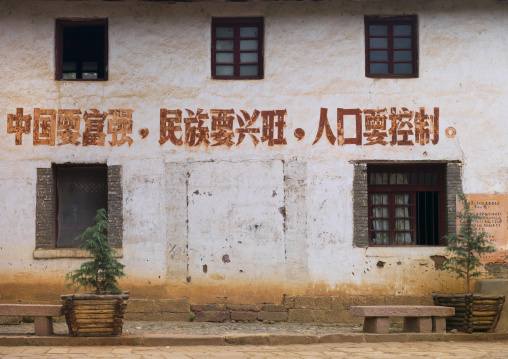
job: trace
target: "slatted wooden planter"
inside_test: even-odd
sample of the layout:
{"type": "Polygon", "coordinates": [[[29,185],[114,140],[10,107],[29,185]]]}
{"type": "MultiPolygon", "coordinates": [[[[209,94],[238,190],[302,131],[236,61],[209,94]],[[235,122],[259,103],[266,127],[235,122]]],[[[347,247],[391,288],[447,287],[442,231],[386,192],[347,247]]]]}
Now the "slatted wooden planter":
{"type": "Polygon", "coordinates": [[[505,301],[505,297],[501,295],[471,294],[433,294],[434,304],[440,306],[455,307],[455,315],[451,317],[446,318],[446,327],[447,331],[454,329],[464,332],[470,333],[480,331],[486,331],[490,332],[494,331],[498,323],[503,307],[505,301]]]}
{"type": "Polygon", "coordinates": [[[121,294],[107,294],[103,295],[97,294],[76,294],[62,295],[65,316],[69,331],[69,335],[74,336],[115,336],[121,334],[124,320],[124,315],[129,295],[128,291],[121,294]]]}

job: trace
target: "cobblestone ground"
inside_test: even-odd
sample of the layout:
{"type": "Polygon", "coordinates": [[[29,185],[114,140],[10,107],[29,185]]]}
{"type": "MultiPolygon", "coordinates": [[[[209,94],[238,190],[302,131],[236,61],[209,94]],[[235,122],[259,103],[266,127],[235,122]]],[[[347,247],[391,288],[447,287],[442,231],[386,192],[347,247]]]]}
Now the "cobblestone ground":
{"type": "Polygon", "coordinates": [[[421,358],[459,359],[480,358],[508,358],[508,341],[496,342],[427,342],[405,343],[360,343],[323,344],[278,346],[229,346],[225,347],[211,346],[165,347],[0,347],[0,358],[5,359],[26,358],[37,359],[56,358],[60,359],[103,358],[142,359],[170,358],[174,359],[203,358],[230,358],[249,359],[272,358],[354,358],[373,358],[377,359],[408,358],[414,359],[421,358]]]}
{"type": "MultiPolygon", "coordinates": [[[[350,333],[361,332],[361,326],[348,326],[309,324],[287,323],[265,324],[259,323],[214,323],[182,322],[159,322],[137,321],[125,321],[122,333],[134,335],[155,334],[174,334],[207,335],[244,334],[253,334],[264,333],[271,334],[275,333],[282,334],[313,334],[317,335],[335,333],[350,333]]],[[[33,334],[34,330],[34,324],[23,323],[18,325],[0,325],[0,334],[33,334]]],[[[64,335],[68,334],[68,329],[64,322],[54,324],[54,333],[64,335]]],[[[396,331],[397,327],[392,329],[396,331]]]]}

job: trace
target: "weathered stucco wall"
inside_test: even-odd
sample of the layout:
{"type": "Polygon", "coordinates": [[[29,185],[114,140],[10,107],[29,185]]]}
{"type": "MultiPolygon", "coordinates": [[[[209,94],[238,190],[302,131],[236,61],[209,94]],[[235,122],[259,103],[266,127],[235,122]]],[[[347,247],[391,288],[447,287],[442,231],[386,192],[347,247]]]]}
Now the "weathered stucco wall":
{"type": "MultiPolygon", "coordinates": [[[[50,168],[52,163],[104,163],[122,166],[124,231],[123,258],[128,276],[121,284],[139,298],[189,297],[192,304],[219,301],[236,303],[280,302],[282,295],[424,295],[434,291],[462,290],[462,284],[437,268],[431,257],[445,254],[443,248],[425,247],[357,248],[353,246],[353,187],[354,161],[460,161],[465,193],[508,193],[508,174],[505,107],[508,90],[508,3],[499,1],[458,1],[434,1],[203,3],[18,1],[0,3],[1,83],[0,98],[0,299],[53,299],[62,293],[65,273],[81,264],[82,258],[34,259],[37,168],[50,168]],[[169,141],[159,145],[160,108],[177,110],[226,109],[253,111],[286,110],[285,145],[268,146],[264,141],[255,147],[248,135],[239,146],[175,146],[169,141]],[[35,108],[88,110],[133,109],[132,145],[110,146],[107,140],[105,146],[33,146],[32,133],[22,136],[22,145],[15,145],[14,134],[7,134],[7,116],[20,108],[33,117],[35,108]],[[428,114],[439,107],[439,143],[422,146],[331,145],[324,134],[314,146],[322,107],[328,109],[328,119],[336,136],[336,108],[372,109],[393,107],[417,111],[423,106],[428,114]],[[418,14],[419,44],[419,79],[372,79],[364,77],[364,15],[393,15],[418,14]],[[54,80],[54,18],[95,18],[109,18],[109,80],[104,82],[67,82],[54,80]],[[264,80],[221,81],[210,79],[211,17],[261,16],[265,19],[264,80]],[[305,129],[305,137],[299,142],[293,132],[298,128],[305,129]],[[444,135],[448,126],[457,130],[454,139],[444,135]],[[137,132],[143,127],[150,131],[145,139],[137,132]]],[[[355,134],[348,121],[345,127],[346,138],[355,134]]]]}

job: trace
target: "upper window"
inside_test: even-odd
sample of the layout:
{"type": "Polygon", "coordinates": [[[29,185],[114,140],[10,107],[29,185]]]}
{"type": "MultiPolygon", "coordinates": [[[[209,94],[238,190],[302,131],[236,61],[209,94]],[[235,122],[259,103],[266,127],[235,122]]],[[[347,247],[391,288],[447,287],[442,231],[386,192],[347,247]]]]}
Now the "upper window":
{"type": "Polygon", "coordinates": [[[366,76],[374,78],[414,78],[418,77],[418,65],[417,18],[414,16],[383,17],[365,16],[365,38],[366,60],[366,76]]]}
{"type": "Polygon", "coordinates": [[[107,168],[105,165],[93,166],[63,166],[55,166],[56,176],[57,212],[56,218],[57,224],[57,247],[77,247],[80,243],[72,241],[75,237],[83,233],[84,230],[94,224],[94,218],[98,209],[103,208],[108,209],[108,195],[107,168]]]}
{"type": "Polygon", "coordinates": [[[108,40],[108,19],[80,20],[70,20],[56,19],[56,75],[56,80],[107,80],[108,40]]]}
{"type": "Polygon", "coordinates": [[[259,79],[263,78],[263,18],[214,18],[212,21],[212,46],[211,50],[212,66],[212,78],[217,79],[259,79]]]}
{"type": "Polygon", "coordinates": [[[445,210],[444,205],[445,201],[444,194],[444,165],[392,166],[368,165],[368,197],[369,239],[370,245],[445,245],[444,240],[445,210]]]}

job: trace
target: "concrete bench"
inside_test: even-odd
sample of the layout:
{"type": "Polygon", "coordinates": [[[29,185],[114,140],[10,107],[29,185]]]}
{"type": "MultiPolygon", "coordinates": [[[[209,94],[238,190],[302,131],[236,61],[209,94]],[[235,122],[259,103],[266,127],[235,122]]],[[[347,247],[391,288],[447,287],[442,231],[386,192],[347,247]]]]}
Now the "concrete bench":
{"type": "Polygon", "coordinates": [[[429,333],[433,332],[442,333],[446,332],[446,317],[455,315],[455,308],[451,307],[434,306],[398,305],[388,306],[350,306],[350,315],[354,317],[365,317],[363,331],[367,333],[389,333],[389,317],[404,317],[404,332],[410,332],[429,333]]]}
{"type": "Polygon", "coordinates": [[[34,317],[34,323],[35,335],[41,336],[45,336],[53,334],[53,328],[52,317],[55,317],[64,315],[62,305],[46,305],[24,304],[0,304],[0,316],[30,316],[34,317]]]}

